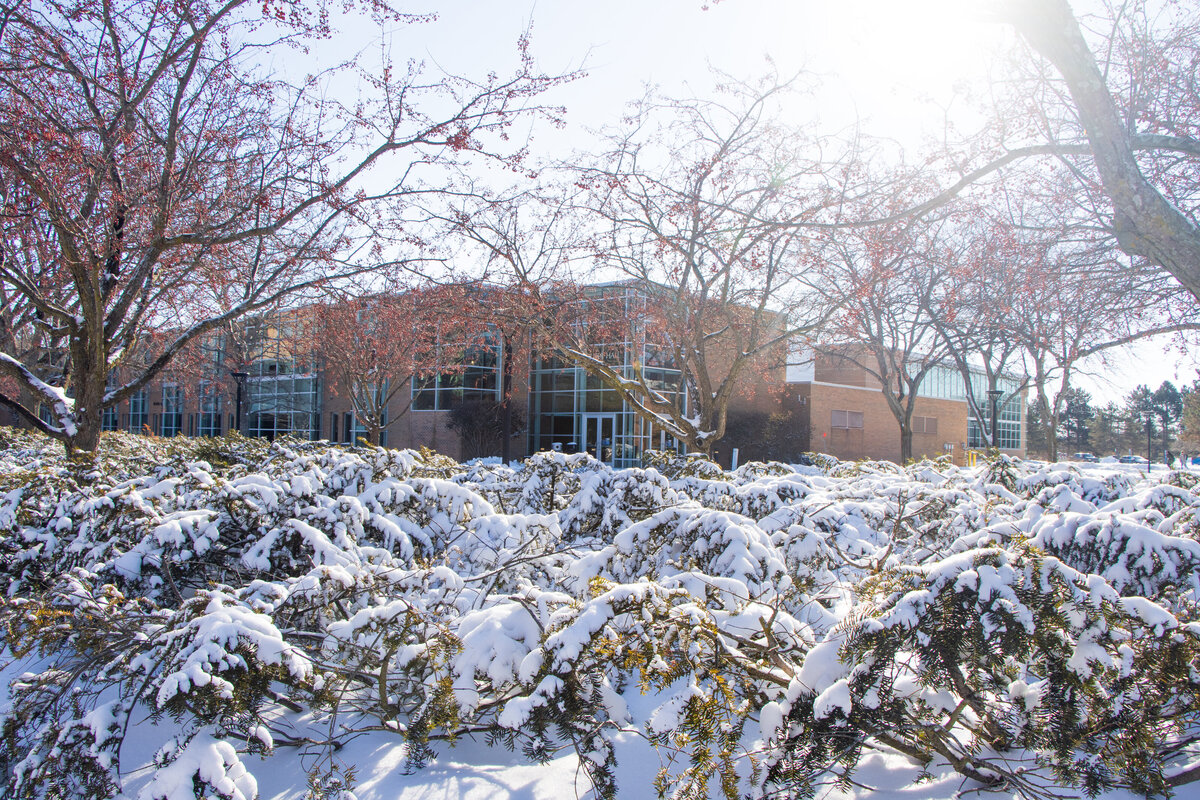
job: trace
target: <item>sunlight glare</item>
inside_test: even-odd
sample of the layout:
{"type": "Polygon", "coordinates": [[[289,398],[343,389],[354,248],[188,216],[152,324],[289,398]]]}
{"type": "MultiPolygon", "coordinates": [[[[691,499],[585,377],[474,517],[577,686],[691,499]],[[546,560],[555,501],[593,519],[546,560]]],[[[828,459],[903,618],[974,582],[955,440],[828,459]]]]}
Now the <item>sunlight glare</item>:
{"type": "Polygon", "coordinates": [[[992,39],[1000,26],[984,22],[976,12],[978,4],[961,0],[909,0],[903,3],[892,0],[856,0],[837,6],[834,21],[847,41],[856,43],[852,53],[842,54],[850,63],[851,71],[870,77],[877,82],[917,89],[949,84],[974,73],[984,61],[987,40],[992,39]]]}
{"type": "Polygon", "coordinates": [[[986,21],[980,12],[981,0],[851,0],[820,9],[829,37],[817,46],[827,50],[824,57],[813,62],[833,77],[842,96],[840,103],[830,86],[827,120],[847,113],[846,104],[852,106],[852,113],[879,124],[886,133],[904,138],[920,136],[919,130],[941,125],[941,112],[956,106],[955,89],[962,84],[983,79],[1005,34],[1004,26],[986,21]]]}

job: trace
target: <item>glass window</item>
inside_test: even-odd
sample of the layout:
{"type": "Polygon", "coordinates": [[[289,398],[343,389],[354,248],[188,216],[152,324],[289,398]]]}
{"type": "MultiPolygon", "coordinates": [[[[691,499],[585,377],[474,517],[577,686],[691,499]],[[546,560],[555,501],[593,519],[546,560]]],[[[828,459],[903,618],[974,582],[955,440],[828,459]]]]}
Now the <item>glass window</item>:
{"type": "Polygon", "coordinates": [[[149,431],[148,392],[144,387],[129,398],[129,410],[126,420],[125,430],[136,433],[143,433],[149,431]]]}
{"type": "Polygon", "coordinates": [[[313,439],[320,436],[318,384],[313,375],[297,376],[284,375],[273,377],[248,378],[245,385],[245,411],[248,435],[271,439],[287,434],[313,439]]]}
{"type": "MultiPolygon", "coordinates": [[[[1005,403],[998,409],[997,430],[997,446],[1001,449],[1020,449],[1022,445],[1022,426],[1021,411],[1022,397],[1020,393],[1011,395],[1005,403]]],[[[968,447],[987,447],[985,437],[987,429],[990,425],[990,418],[981,422],[973,413],[969,413],[968,426],[968,447]]],[[[1019,385],[1016,381],[1009,380],[999,382],[999,387],[1007,393],[1016,391],[1019,385]]],[[[990,407],[987,400],[985,388],[982,400],[978,402],[980,412],[986,417],[990,417],[990,407]]]]}
{"type": "Polygon", "coordinates": [[[199,413],[197,435],[204,437],[215,437],[222,435],[222,426],[223,412],[218,386],[214,381],[202,380],[198,384],[199,413]]]}
{"type": "Polygon", "coordinates": [[[861,429],[864,425],[864,412],[844,410],[833,410],[831,416],[831,427],[837,429],[861,429]]]}
{"type": "Polygon", "coordinates": [[[367,428],[359,423],[356,415],[352,412],[345,412],[343,426],[343,441],[348,444],[354,445],[358,443],[359,438],[368,439],[368,432],[367,428]]]}
{"type": "Polygon", "coordinates": [[[938,364],[931,368],[926,374],[919,385],[917,392],[918,396],[948,399],[955,399],[966,400],[965,384],[961,374],[956,367],[938,364]]]}
{"type": "MultiPolygon", "coordinates": [[[[101,418],[101,431],[115,431],[119,430],[119,414],[117,406],[114,405],[103,408],[101,418]]],[[[106,382],[106,392],[116,388],[117,382],[114,375],[111,372],[106,382]]]]}
{"type": "Polygon", "coordinates": [[[162,411],[159,427],[159,435],[168,437],[180,435],[183,431],[183,388],[175,383],[163,383],[161,390],[161,401],[162,411]]]}
{"type": "MultiPolygon", "coordinates": [[[[581,368],[555,357],[534,354],[529,389],[529,425],[530,447],[535,450],[560,449],[565,452],[596,448],[618,468],[638,465],[643,450],[676,446],[675,442],[623,401],[621,395],[581,368]]],[[[633,359],[639,353],[647,385],[686,408],[686,396],[682,393],[680,372],[672,368],[669,351],[646,342],[646,332],[635,323],[644,314],[645,294],[622,287],[610,287],[597,291],[590,302],[605,305],[611,313],[591,313],[580,323],[593,354],[620,369],[626,378],[634,378],[633,359]]]]}
{"type": "Polygon", "coordinates": [[[498,345],[469,349],[464,356],[460,368],[437,375],[413,380],[413,391],[412,409],[418,411],[449,410],[457,407],[468,401],[486,399],[497,399],[499,391],[499,362],[498,345]]]}

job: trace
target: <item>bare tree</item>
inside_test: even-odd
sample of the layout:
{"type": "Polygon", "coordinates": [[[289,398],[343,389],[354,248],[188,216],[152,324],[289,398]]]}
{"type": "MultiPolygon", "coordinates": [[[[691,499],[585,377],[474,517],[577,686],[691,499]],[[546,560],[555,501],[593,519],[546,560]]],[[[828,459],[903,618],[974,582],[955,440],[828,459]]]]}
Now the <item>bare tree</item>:
{"type": "Polygon", "coordinates": [[[512,405],[514,381],[528,378],[527,370],[535,345],[545,352],[554,350],[554,338],[545,336],[551,321],[559,318],[559,309],[568,306],[578,294],[579,286],[563,279],[569,274],[568,261],[578,250],[583,222],[569,200],[573,191],[549,182],[535,189],[521,188],[505,192],[494,192],[477,189],[459,194],[453,204],[425,208],[429,218],[439,220],[452,237],[468,245],[461,257],[481,263],[483,272],[472,279],[473,295],[481,309],[485,307],[489,334],[498,340],[501,366],[499,403],[501,456],[506,462],[511,458],[514,423],[519,417],[512,405]]]}
{"type": "Polygon", "coordinates": [[[892,224],[830,234],[820,252],[826,277],[824,285],[831,303],[842,308],[816,349],[828,359],[855,365],[876,380],[900,430],[900,461],[909,461],[913,456],[913,419],[922,382],[934,368],[947,363],[949,348],[930,312],[942,278],[934,257],[934,240],[930,230],[907,224],[892,224]]]}
{"type": "MultiPolygon", "coordinates": [[[[372,97],[339,103],[323,77],[292,84],[257,67],[263,55],[328,34],[325,13],[302,4],[181,2],[165,9],[133,0],[117,4],[78,0],[19,0],[4,7],[0,39],[0,278],[6,295],[21,299],[5,317],[10,332],[0,357],[0,371],[27,394],[0,393],[0,402],[75,451],[96,449],[102,410],[137,393],[189,343],[243,315],[339,277],[418,256],[420,243],[409,231],[384,231],[374,223],[403,219],[406,197],[445,186],[445,176],[422,181],[424,173],[476,154],[516,165],[524,153],[492,149],[488,134],[503,137],[518,113],[558,113],[535,105],[534,97],[559,80],[537,74],[521,42],[521,64],[512,76],[475,82],[453,77],[426,78],[418,64],[367,73],[352,64],[337,74],[370,82],[372,97]],[[150,330],[168,323],[178,331],[144,368],[127,360],[150,330]],[[61,374],[44,381],[19,350],[30,342],[61,356],[61,374]],[[118,366],[128,378],[110,389],[105,382],[118,366]],[[52,410],[44,423],[29,397],[52,410]],[[390,167],[388,179],[372,168],[384,162],[390,167]],[[390,237],[368,241],[366,232],[390,237]],[[401,249],[387,253],[380,241],[401,249]]],[[[417,21],[372,3],[372,8],[394,20],[417,21]]]]}
{"type": "Polygon", "coordinates": [[[1051,252],[1037,268],[1026,272],[1022,286],[1014,296],[1014,308],[1009,331],[1021,344],[1048,450],[1049,460],[1058,460],[1056,432],[1080,362],[1153,335],[1198,329],[1193,308],[1189,306],[1190,318],[1173,318],[1163,310],[1171,306],[1163,300],[1172,292],[1172,284],[1158,269],[1144,264],[1141,268],[1099,254],[1102,260],[1094,260],[1096,253],[1051,252]]]}
{"type": "MultiPolygon", "coordinates": [[[[1193,299],[1168,274],[1142,260],[1129,260],[1111,247],[1092,196],[1075,193],[1070,169],[1045,169],[1038,175],[1008,176],[994,194],[999,203],[958,203],[950,213],[955,222],[943,238],[941,287],[933,296],[931,315],[968,388],[973,386],[972,372],[983,372],[988,390],[997,392],[997,408],[1009,402],[1014,394],[1032,386],[1037,420],[1052,457],[1058,457],[1054,433],[1081,362],[1153,335],[1195,330],[1198,312],[1193,299]],[[1001,381],[1001,375],[1026,374],[1023,384],[1001,381]],[[1007,395],[1000,389],[1008,382],[1007,395]]],[[[991,408],[980,408],[981,393],[967,391],[967,401],[977,420],[989,419],[991,408]]],[[[989,444],[996,440],[989,426],[979,426],[989,444]]]]}
{"type": "Polygon", "coordinates": [[[920,213],[944,203],[976,183],[1024,162],[1063,163],[1074,176],[1076,193],[1098,211],[1098,223],[1126,256],[1163,268],[1200,299],[1200,224],[1197,220],[1197,166],[1200,162],[1200,140],[1194,135],[1200,115],[1200,86],[1195,79],[1200,27],[1200,8],[1190,4],[1143,0],[1103,2],[1103,13],[1077,17],[1067,0],[998,0],[993,6],[997,19],[1012,24],[1031,51],[1018,67],[1015,84],[989,129],[965,150],[956,148],[947,155],[950,163],[966,165],[948,187],[912,209],[920,213]]]}
{"type": "Polygon", "coordinates": [[[1021,294],[1029,274],[1044,260],[1046,245],[1023,235],[1021,227],[976,205],[955,215],[955,223],[943,237],[937,286],[927,296],[931,305],[926,311],[945,348],[945,352],[962,379],[969,413],[977,420],[988,422],[977,427],[987,447],[997,447],[999,441],[992,406],[983,404],[984,395],[976,391],[976,376],[982,374],[986,395],[997,410],[1025,391],[1029,379],[1010,381],[1024,371],[1022,339],[1013,332],[1017,297],[1021,294]]]}
{"type": "MultiPolygon", "coordinates": [[[[804,257],[803,220],[827,200],[822,176],[828,167],[823,142],[780,125],[772,115],[778,101],[792,90],[787,83],[769,81],[755,87],[741,84],[721,86],[722,100],[672,100],[650,96],[635,106],[626,128],[610,136],[611,148],[597,163],[579,170],[575,183],[587,191],[582,207],[598,220],[590,245],[592,274],[606,275],[638,287],[647,299],[639,321],[648,351],[678,373],[686,392],[667,392],[646,379],[641,353],[629,361],[612,358],[595,334],[596,324],[561,324],[553,337],[563,355],[596,376],[632,407],[696,451],[707,452],[724,434],[730,401],[773,361],[783,364],[789,341],[814,332],[833,311],[817,297],[804,257]]],[[[579,313],[605,316],[604,303],[594,301],[579,313]]]]}
{"type": "Polygon", "coordinates": [[[384,428],[408,412],[414,396],[413,383],[465,370],[464,356],[485,338],[488,326],[478,313],[472,313],[476,306],[464,286],[421,286],[399,291],[363,296],[338,295],[310,309],[313,320],[313,336],[331,392],[342,396],[350,403],[357,422],[366,430],[368,442],[378,445],[384,428]]]}

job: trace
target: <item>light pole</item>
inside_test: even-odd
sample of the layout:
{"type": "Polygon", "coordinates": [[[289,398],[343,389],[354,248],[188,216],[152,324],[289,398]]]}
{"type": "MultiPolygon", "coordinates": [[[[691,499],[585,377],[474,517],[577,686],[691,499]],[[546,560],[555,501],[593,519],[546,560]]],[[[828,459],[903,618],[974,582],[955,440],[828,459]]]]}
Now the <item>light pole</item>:
{"type": "Polygon", "coordinates": [[[236,385],[235,414],[235,429],[240,434],[242,430],[243,383],[245,379],[249,377],[248,373],[239,371],[230,370],[231,376],[235,379],[236,385]]]}
{"type": "Polygon", "coordinates": [[[997,389],[989,389],[987,393],[990,405],[990,435],[992,447],[998,449],[999,447],[997,424],[999,400],[1004,391],[997,389]]]}
{"type": "Polygon", "coordinates": [[[1153,413],[1148,410],[1145,413],[1145,424],[1147,436],[1147,465],[1146,470],[1148,475],[1150,474],[1152,458],[1153,413]]]}

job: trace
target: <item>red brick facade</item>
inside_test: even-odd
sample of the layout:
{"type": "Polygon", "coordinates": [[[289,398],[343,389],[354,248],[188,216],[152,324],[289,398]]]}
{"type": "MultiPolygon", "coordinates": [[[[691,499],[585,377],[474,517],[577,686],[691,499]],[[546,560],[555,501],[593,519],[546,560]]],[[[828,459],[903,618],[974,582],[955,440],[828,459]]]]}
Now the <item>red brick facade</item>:
{"type": "MultiPolygon", "coordinates": [[[[901,448],[899,425],[881,390],[823,383],[795,384],[797,400],[811,431],[811,450],[830,454],[840,459],[869,459],[898,460],[901,448]],[[862,415],[862,427],[833,426],[834,411],[858,412],[862,415]]],[[[935,426],[925,425],[935,432],[913,432],[913,454],[915,458],[932,457],[948,452],[955,456],[965,450],[967,435],[967,408],[964,402],[932,398],[917,398],[913,416],[936,420],[935,426]]]]}
{"type": "MultiPolygon", "coordinates": [[[[773,435],[779,437],[781,425],[787,427],[786,445],[764,443],[755,426],[766,422],[753,422],[749,431],[742,424],[741,462],[755,457],[793,458],[805,451],[825,452],[840,459],[900,459],[900,428],[878,384],[867,371],[844,359],[819,358],[803,375],[788,372],[779,357],[777,366],[750,372],[744,378],[745,391],[730,402],[730,421],[740,414],[743,420],[771,420],[773,435]]],[[[128,400],[111,413],[108,428],[160,434],[198,435],[209,432],[226,433],[234,428],[237,415],[237,383],[228,369],[215,369],[208,364],[209,384],[220,399],[216,425],[211,414],[205,429],[200,404],[201,381],[193,375],[167,373],[147,387],[144,410],[135,411],[128,400]],[[182,390],[181,413],[164,413],[171,402],[163,387],[172,383],[182,390]]],[[[404,385],[392,400],[384,443],[393,448],[428,447],[460,460],[470,455],[457,433],[449,427],[451,411],[411,408],[411,385],[404,385]]],[[[968,440],[968,409],[965,400],[919,397],[914,410],[913,457],[951,454],[956,462],[963,463],[968,440]]],[[[354,436],[346,434],[352,408],[344,392],[331,391],[317,365],[316,387],[306,401],[316,411],[302,416],[310,422],[305,434],[347,444],[354,436]]],[[[249,393],[252,388],[295,377],[306,381],[308,376],[258,371],[258,377],[243,377],[242,432],[270,435],[251,428],[249,393]]],[[[525,416],[532,416],[529,380],[516,380],[511,404],[525,416]]],[[[512,457],[527,456],[532,437],[519,430],[511,443],[512,457]]],[[[716,446],[715,455],[721,462],[729,465],[736,442],[732,436],[716,446]]],[[[1007,452],[1024,456],[1024,439],[1021,435],[1021,447],[1007,452]]],[[[1021,431],[1026,426],[1022,412],[1021,431]]]]}
{"type": "MultiPolygon", "coordinates": [[[[900,426],[876,378],[863,368],[845,358],[830,358],[817,355],[801,381],[794,375],[785,404],[792,405],[795,415],[805,423],[810,433],[809,450],[831,454],[840,459],[877,459],[898,461],[901,450],[900,426]]],[[[965,400],[918,396],[914,405],[912,452],[914,458],[931,457],[949,453],[956,463],[965,463],[968,446],[968,405],[965,400]]],[[[1024,457],[1024,438],[1022,434],[1020,447],[1004,450],[1019,457],[1024,457]]],[[[1024,399],[1022,395],[1021,431],[1025,428],[1024,399]]]]}

